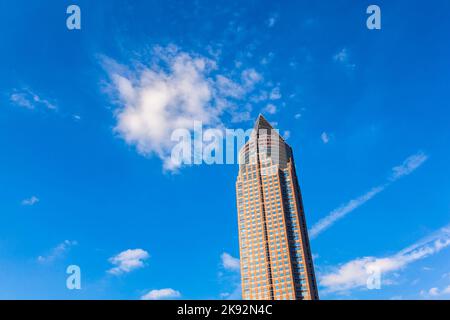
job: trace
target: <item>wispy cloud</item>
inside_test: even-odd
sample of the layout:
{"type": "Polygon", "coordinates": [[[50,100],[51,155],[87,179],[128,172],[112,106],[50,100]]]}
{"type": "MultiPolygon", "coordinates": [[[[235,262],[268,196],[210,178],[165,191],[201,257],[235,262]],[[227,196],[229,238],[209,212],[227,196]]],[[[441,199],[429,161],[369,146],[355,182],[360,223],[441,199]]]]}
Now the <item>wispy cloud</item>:
{"type": "Polygon", "coordinates": [[[53,110],[57,109],[56,105],[48,100],[28,89],[17,90],[16,88],[10,95],[10,101],[14,104],[21,107],[29,109],[34,109],[38,107],[43,107],[47,109],[53,110]]]}
{"type": "Polygon", "coordinates": [[[228,271],[228,273],[219,272],[219,277],[222,281],[226,280],[225,281],[228,291],[220,294],[221,299],[236,300],[241,299],[242,295],[241,283],[240,274],[240,260],[234,257],[228,253],[224,252],[221,256],[221,267],[226,271],[228,271]]]}
{"type": "Polygon", "coordinates": [[[271,28],[275,25],[278,20],[279,16],[278,13],[272,13],[268,20],[267,21],[267,25],[270,29],[271,28]]]}
{"type": "Polygon", "coordinates": [[[347,48],[343,48],[337,53],[333,56],[333,59],[335,62],[340,64],[351,70],[355,69],[356,68],[356,64],[352,63],[350,60],[350,54],[348,49],[347,48]]]}
{"type": "Polygon", "coordinates": [[[321,135],[321,139],[324,144],[328,144],[330,140],[330,138],[327,132],[323,132],[321,135]]]}
{"type": "Polygon", "coordinates": [[[238,300],[242,299],[242,288],[240,282],[239,282],[235,284],[234,289],[230,292],[225,292],[220,295],[222,299],[231,300],[238,300]]]}
{"type": "Polygon", "coordinates": [[[170,288],[166,288],[164,289],[152,290],[150,291],[146,294],[141,297],[141,300],[156,300],[175,299],[181,297],[181,293],[178,291],[170,288]]]}
{"type": "Polygon", "coordinates": [[[24,206],[32,206],[38,203],[41,200],[38,197],[34,196],[33,195],[32,197],[25,199],[20,203],[24,206]]]}
{"type": "Polygon", "coordinates": [[[392,174],[390,178],[391,181],[395,181],[401,178],[410,174],[423,164],[428,158],[428,156],[422,152],[418,152],[418,153],[413,155],[409,157],[400,165],[392,169],[392,174]]]}
{"type": "Polygon", "coordinates": [[[113,275],[119,275],[133,271],[133,270],[141,268],[145,266],[144,261],[149,258],[148,252],[142,249],[128,249],[110,258],[109,262],[116,266],[106,271],[113,275]]]}
{"type": "Polygon", "coordinates": [[[270,93],[269,98],[272,100],[278,100],[282,98],[281,92],[279,87],[276,87],[272,89],[270,93]]]}
{"type": "Polygon", "coordinates": [[[240,261],[239,259],[234,257],[227,253],[223,253],[221,256],[221,260],[223,268],[230,271],[239,271],[240,269],[240,261]]]}
{"type": "Polygon", "coordinates": [[[342,48],[338,53],[333,56],[333,60],[335,61],[342,62],[346,62],[348,59],[348,52],[346,48],[342,48]]]}
{"type": "Polygon", "coordinates": [[[274,104],[270,103],[266,105],[266,106],[263,110],[264,113],[273,114],[275,114],[277,112],[277,108],[274,104]]]}
{"type": "MultiPolygon", "coordinates": [[[[319,276],[320,284],[324,289],[326,293],[344,291],[365,287],[367,283],[369,275],[375,271],[379,272],[384,278],[391,273],[402,270],[410,264],[414,262],[431,256],[450,246],[450,225],[447,226],[393,255],[379,258],[370,256],[356,259],[350,261],[337,267],[332,271],[319,276]]],[[[390,283],[385,280],[384,284],[390,283]]]]}
{"type": "Polygon", "coordinates": [[[450,296],[450,284],[442,289],[437,288],[439,287],[434,287],[427,290],[422,290],[420,293],[421,296],[426,299],[434,299],[445,296],[450,296]]]}
{"type": "Polygon", "coordinates": [[[422,152],[419,152],[407,158],[402,164],[393,168],[387,182],[373,188],[361,196],[352,200],[332,211],[325,217],[320,220],[311,228],[310,233],[311,238],[315,238],[321,233],[332,226],[337,221],[341,219],[373,198],[378,194],[385,190],[389,185],[403,177],[409,175],[422,165],[428,158],[428,156],[422,152]]]}
{"type": "Polygon", "coordinates": [[[354,210],[358,208],[374,197],[374,196],[383,191],[386,187],[384,184],[383,186],[379,186],[372,189],[368,192],[361,196],[355,199],[350,200],[349,202],[334,210],[330,213],[324,218],[320,220],[311,228],[310,233],[311,238],[315,238],[321,233],[330,227],[337,221],[341,219],[354,210]]]}
{"type": "Polygon", "coordinates": [[[54,248],[52,249],[48,255],[40,256],[36,260],[40,263],[50,263],[63,256],[64,256],[65,253],[69,251],[71,247],[77,245],[77,241],[67,240],[65,240],[54,248]]]}

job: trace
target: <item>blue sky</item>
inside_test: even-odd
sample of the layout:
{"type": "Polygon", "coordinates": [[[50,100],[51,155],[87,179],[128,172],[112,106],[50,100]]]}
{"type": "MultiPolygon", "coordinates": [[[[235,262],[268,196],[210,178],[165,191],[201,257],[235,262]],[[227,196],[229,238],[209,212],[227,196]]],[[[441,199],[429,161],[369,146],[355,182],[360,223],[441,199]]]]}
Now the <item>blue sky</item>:
{"type": "Polygon", "coordinates": [[[234,185],[238,165],[199,165],[175,167],[168,163],[167,135],[181,123],[200,118],[207,127],[249,128],[260,111],[282,131],[294,151],[310,231],[315,229],[312,244],[321,299],[450,299],[449,239],[450,207],[449,135],[450,47],[448,40],[450,2],[438,0],[429,5],[416,1],[377,1],[382,13],[382,30],[367,30],[366,23],[368,1],[302,1],[279,3],[272,1],[94,1],[74,1],[81,7],[82,30],[69,31],[66,27],[66,9],[73,1],[29,1],[0,2],[0,274],[0,298],[124,299],[157,298],[214,299],[239,297],[238,240],[234,185]],[[74,263],[82,268],[82,290],[67,290],[65,268],[74,263]],[[379,267],[382,271],[382,286],[377,291],[365,288],[366,267],[379,267]],[[169,110],[164,101],[174,102],[177,108],[169,110]]]}

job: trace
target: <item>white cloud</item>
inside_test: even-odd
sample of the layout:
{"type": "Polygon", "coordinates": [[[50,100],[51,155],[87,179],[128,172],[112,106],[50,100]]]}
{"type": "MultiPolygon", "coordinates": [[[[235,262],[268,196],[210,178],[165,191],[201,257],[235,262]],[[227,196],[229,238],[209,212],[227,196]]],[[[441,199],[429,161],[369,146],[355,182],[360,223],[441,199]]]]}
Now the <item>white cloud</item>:
{"type": "Polygon", "coordinates": [[[333,56],[333,59],[334,61],[343,65],[347,68],[352,70],[355,69],[356,65],[355,64],[350,62],[350,56],[349,52],[347,48],[343,48],[337,53],[333,56]]]}
{"type": "Polygon", "coordinates": [[[286,130],[285,132],[284,130],[283,138],[286,140],[290,138],[291,134],[292,133],[288,130],[286,130]]]}
{"type": "Polygon", "coordinates": [[[221,256],[222,265],[224,269],[231,271],[239,271],[240,269],[240,261],[239,259],[234,257],[227,253],[223,253],[221,256]]]}
{"type": "Polygon", "coordinates": [[[323,132],[321,135],[321,139],[324,144],[328,144],[330,140],[330,138],[328,134],[329,133],[323,132]]]}
{"type": "Polygon", "coordinates": [[[223,253],[221,256],[221,267],[229,272],[219,272],[219,278],[223,282],[227,284],[227,291],[220,294],[220,299],[234,300],[238,300],[242,298],[242,293],[240,277],[240,260],[234,257],[227,253],[223,253]]]}
{"type": "Polygon", "coordinates": [[[181,293],[180,292],[170,288],[166,288],[166,289],[153,290],[149,292],[141,297],[141,300],[156,300],[175,299],[181,297],[181,293]]]}
{"type": "Polygon", "coordinates": [[[442,293],[446,294],[450,294],[450,285],[448,286],[442,290],[442,293]]]}
{"type": "Polygon", "coordinates": [[[392,170],[393,171],[392,175],[390,179],[394,181],[402,177],[410,174],[423,164],[428,158],[428,156],[422,152],[418,152],[418,153],[413,155],[409,157],[404,161],[402,165],[394,167],[392,170]]]}
{"type": "Polygon", "coordinates": [[[262,58],[261,57],[260,63],[263,65],[267,65],[271,62],[272,62],[275,56],[275,54],[273,52],[269,52],[267,55],[262,58]]]}
{"type": "Polygon", "coordinates": [[[429,290],[429,294],[433,296],[435,296],[439,295],[439,291],[438,288],[434,287],[436,288],[432,288],[429,290]]]}
{"type": "Polygon", "coordinates": [[[10,97],[10,101],[21,107],[32,109],[34,108],[33,104],[31,102],[24,93],[12,93],[10,97]]]}
{"type": "Polygon", "coordinates": [[[226,293],[222,293],[221,296],[222,299],[231,300],[241,300],[242,298],[242,290],[241,283],[239,282],[237,282],[234,284],[234,288],[231,293],[227,292],[226,293]]]}
{"type": "Polygon", "coordinates": [[[277,112],[277,108],[274,104],[268,103],[270,104],[267,104],[263,111],[268,113],[271,114],[275,114],[277,112]]]}
{"type": "MultiPolygon", "coordinates": [[[[325,288],[326,292],[348,291],[357,288],[361,288],[366,286],[370,273],[374,271],[379,271],[384,279],[388,274],[400,271],[413,262],[426,258],[437,253],[443,249],[450,246],[450,224],[426,238],[425,238],[393,255],[381,258],[373,257],[365,257],[352,260],[336,268],[331,272],[320,275],[319,280],[320,285],[325,288]]],[[[384,281],[384,284],[388,284],[390,281],[384,281]]]]}
{"type": "Polygon", "coordinates": [[[345,47],[338,52],[338,53],[334,55],[333,59],[336,61],[342,62],[346,62],[348,59],[348,51],[345,47]]]}
{"type": "Polygon", "coordinates": [[[149,253],[142,249],[128,249],[109,259],[109,262],[116,266],[108,270],[108,273],[115,275],[120,275],[124,273],[128,273],[136,269],[144,267],[144,261],[149,258],[149,253]]]}
{"type": "Polygon", "coordinates": [[[48,109],[54,110],[57,109],[56,105],[52,103],[48,100],[34,93],[28,89],[21,90],[15,90],[10,96],[10,101],[15,104],[21,107],[31,109],[42,106],[48,109]]]}
{"type": "Polygon", "coordinates": [[[276,88],[273,88],[270,94],[270,99],[273,100],[278,100],[282,98],[281,91],[280,93],[280,88],[278,87],[274,87],[276,88]]]}
{"type": "Polygon", "coordinates": [[[267,101],[270,97],[268,92],[264,90],[261,90],[257,95],[253,95],[249,98],[251,102],[256,103],[267,101]]]}
{"type": "Polygon", "coordinates": [[[442,290],[436,287],[431,288],[428,290],[421,290],[420,295],[425,298],[438,298],[438,297],[450,295],[450,285],[446,287],[442,289],[442,290]]]}
{"type": "Polygon", "coordinates": [[[297,68],[298,64],[298,62],[296,61],[291,61],[290,63],[289,61],[289,66],[294,69],[297,68]]]}
{"type": "Polygon", "coordinates": [[[241,79],[245,88],[248,90],[248,89],[252,89],[258,82],[262,81],[262,77],[255,69],[251,68],[247,69],[245,69],[241,74],[241,79]]]}
{"type": "Polygon", "coordinates": [[[410,174],[420,167],[429,157],[420,152],[407,158],[402,165],[392,168],[393,173],[385,184],[373,188],[363,195],[355,199],[353,199],[336,209],[332,211],[325,217],[321,219],[311,228],[310,233],[311,239],[316,237],[325,230],[332,226],[335,222],[341,219],[370,200],[378,194],[386,189],[389,185],[397,180],[410,174]]]}
{"type": "Polygon", "coordinates": [[[62,257],[70,248],[76,245],[77,245],[77,241],[66,240],[54,247],[48,255],[44,256],[38,256],[37,260],[41,263],[50,263],[57,259],[58,258],[62,257]]]}
{"type": "Polygon", "coordinates": [[[273,27],[276,23],[278,19],[278,13],[273,13],[269,18],[267,21],[267,24],[269,28],[273,27]]]}
{"type": "Polygon", "coordinates": [[[351,200],[347,203],[331,212],[324,218],[320,220],[311,228],[310,233],[311,239],[316,237],[325,230],[332,226],[335,222],[341,219],[351,212],[359,207],[364,204],[371,199],[376,195],[385,189],[385,186],[379,186],[374,188],[365,194],[355,199],[351,200]]]}
{"type": "Polygon", "coordinates": [[[38,197],[34,196],[33,195],[32,197],[25,199],[22,201],[22,205],[25,206],[32,206],[38,203],[41,200],[38,197]]]}
{"type": "Polygon", "coordinates": [[[180,51],[176,46],[170,46],[165,48],[157,47],[153,48],[153,59],[145,66],[142,61],[137,63],[138,67],[128,68],[108,58],[103,59],[104,65],[112,81],[110,91],[116,98],[118,105],[115,115],[117,122],[114,130],[129,144],[135,146],[139,153],[145,155],[155,155],[162,159],[165,170],[176,171],[181,165],[171,158],[171,149],[177,143],[171,140],[171,134],[176,129],[184,129],[193,130],[193,121],[201,121],[205,127],[222,126],[221,116],[226,112],[236,121],[249,119],[251,104],[243,111],[239,107],[256,86],[263,78],[257,71],[251,68],[245,69],[236,76],[219,73],[216,62],[206,57],[180,51]]]}

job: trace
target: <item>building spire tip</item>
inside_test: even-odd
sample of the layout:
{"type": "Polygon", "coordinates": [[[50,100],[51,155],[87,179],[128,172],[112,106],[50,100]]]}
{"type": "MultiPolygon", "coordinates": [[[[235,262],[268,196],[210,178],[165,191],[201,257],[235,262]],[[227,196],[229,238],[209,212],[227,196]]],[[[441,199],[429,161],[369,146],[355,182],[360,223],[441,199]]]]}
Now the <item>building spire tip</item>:
{"type": "Polygon", "coordinates": [[[259,128],[258,129],[262,128],[269,129],[273,129],[272,125],[269,123],[263,115],[264,114],[260,113],[259,114],[255,123],[255,128],[259,128]]]}

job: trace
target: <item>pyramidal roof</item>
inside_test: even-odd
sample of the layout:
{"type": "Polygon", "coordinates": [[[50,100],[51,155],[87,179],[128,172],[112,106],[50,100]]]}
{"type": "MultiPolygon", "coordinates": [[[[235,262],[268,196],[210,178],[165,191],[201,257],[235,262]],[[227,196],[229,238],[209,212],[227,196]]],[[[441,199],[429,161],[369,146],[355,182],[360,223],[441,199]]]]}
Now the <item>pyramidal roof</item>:
{"type": "Polygon", "coordinates": [[[259,114],[259,115],[255,123],[254,129],[257,130],[262,129],[273,130],[273,128],[271,124],[266,120],[262,114],[259,114]]]}
{"type": "Polygon", "coordinates": [[[285,142],[284,138],[279,134],[278,130],[273,128],[273,127],[265,118],[262,114],[259,114],[254,126],[254,130],[256,131],[257,136],[259,136],[260,130],[264,130],[268,133],[266,134],[276,134],[281,140],[285,142]]]}

